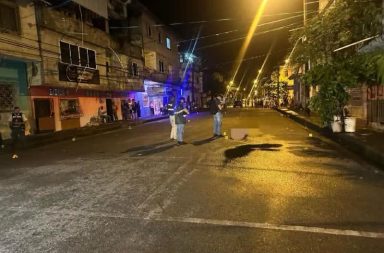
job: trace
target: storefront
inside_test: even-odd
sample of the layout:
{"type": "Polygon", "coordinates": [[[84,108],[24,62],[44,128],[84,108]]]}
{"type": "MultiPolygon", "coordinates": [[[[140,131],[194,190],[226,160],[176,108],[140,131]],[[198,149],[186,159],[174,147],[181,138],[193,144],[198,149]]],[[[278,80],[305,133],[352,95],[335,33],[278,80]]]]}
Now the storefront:
{"type": "Polygon", "coordinates": [[[58,131],[86,126],[90,124],[93,118],[98,118],[99,107],[100,108],[105,111],[110,118],[114,118],[114,109],[119,119],[122,119],[120,103],[125,94],[121,93],[114,93],[105,91],[87,90],[80,90],[65,88],[41,87],[35,87],[31,87],[31,98],[33,102],[33,106],[34,118],[36,122],[36,132],[41,132],[58,131]]]}
{"type": "Polygon", "coordinates": [[[164,112],[169,96],[174,95],[172,87],[166,85],[162,83],[155,82],[147,80],[144,81],[144,86],[145,92],[136,92],[132,95],[135,100],[140,102],[141,110],[141,116],[146,117],[162,115],[164,112]]]}

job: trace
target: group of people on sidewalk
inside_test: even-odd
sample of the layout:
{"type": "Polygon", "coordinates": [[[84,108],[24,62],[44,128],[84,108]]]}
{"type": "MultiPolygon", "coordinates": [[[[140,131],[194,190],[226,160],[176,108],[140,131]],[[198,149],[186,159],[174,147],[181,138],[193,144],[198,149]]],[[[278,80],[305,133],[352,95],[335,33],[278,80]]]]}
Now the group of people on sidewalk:
{"type": "MultiPolygon", "coordinates": [[[[135,99],[129,99],[128,101],[124,101],[121,106],[122,112],[121,111],[122,116],[122,120],[136,120],[141,117],[141,110],[139,101],[136,102],[135,99]]],[[[104,107],[105,106],[100,106],[98,109],[98,117],[102,124],[103,123],[107,123],[120,120],[119,119],[117,114],[118,108],[119,107],[115,104],[112,105],[113,114],[109,115],[107,111],[104,107]]]]}
{"type": "Polygon", "coordinates": [[[128,101],[123,103],[122,106],[122,114],[123,120],[136,120],[141,117],[141,110],[139,101],[136,102],[135,99],[129,99],[128,101]]]}
{"type": "MultiPolygon", "coordinates": [[[[175,98],[171,97],[167,105],[167,109],[169,116],[171,127],[170,140],[177,140],[178,145],[186,144],[184,141],[184,129],[187,122],[186,116],[190,113],[186,106],[185,102],[185,98],[180,98],[176,104],[175,98]]],[[[218,95],[212,99],[209,103],[209,109],[213,117],[213,138],[222,137],[221,130],[222,120],[223,116],[222,111],[224,107],[222,95],[218,95]]]]}

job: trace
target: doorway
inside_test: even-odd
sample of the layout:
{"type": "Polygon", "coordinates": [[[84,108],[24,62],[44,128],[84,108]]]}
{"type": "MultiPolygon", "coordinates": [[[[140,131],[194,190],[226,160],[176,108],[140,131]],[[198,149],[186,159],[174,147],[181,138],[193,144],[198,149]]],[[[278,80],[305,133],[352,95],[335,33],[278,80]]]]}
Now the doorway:
{"type": "Polygon", "coordinates": [[[53,104],[51,100],[49,99],[34,99],[34,107],[35,113],[36,127],[37,133],[50,132],[56,131],[55,130],[55,119],[53,109],[53,104]]]}
{"type": "Polygon", "coordinates": [[[113,107],[113,103],[112,99],[106,99],[106,106],[107,114],[109,117],[109,119],[113,119],[114,118],[113,107]]]}

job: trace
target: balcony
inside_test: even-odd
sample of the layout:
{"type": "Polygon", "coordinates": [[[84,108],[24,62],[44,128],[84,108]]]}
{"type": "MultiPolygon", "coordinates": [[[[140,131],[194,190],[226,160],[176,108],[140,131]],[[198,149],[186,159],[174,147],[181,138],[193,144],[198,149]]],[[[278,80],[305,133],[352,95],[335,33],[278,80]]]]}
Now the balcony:
{"type": "Polygon", "coordinates": [[[98,28],[88,22],[82,22],[74,17],[70,9],[66,9],[54,10],[51,8],[42,8],[42,14],[43,26],[54,31],[61,32],[76,38],[80,40],[84,39],[97,45],[104,47],[109,44],[110,41],[109,34],[100,28],[98,28]],[[86,36],[82,36],[82,33],[86,34],[86,36]]]}
{"type": "Polygon", "coordinates": [[[145,79],[160,83],[165,83],[170,84],[177,85],[180,83],[180,79],[179,75],[174,72],[175,73],[163,72],[162,72],[148,68],[144,68],[143,75],[144,79],[145,79]]]}
{"type": "Polygon", "coordinates": [[[129,71],[120,67],[114,67],[112,66],[109,71],[107,76],[109,87],[110,90],[119,91],[144,91],[144,82],[142,76],[138,75],[134,75],[129,71]]]}

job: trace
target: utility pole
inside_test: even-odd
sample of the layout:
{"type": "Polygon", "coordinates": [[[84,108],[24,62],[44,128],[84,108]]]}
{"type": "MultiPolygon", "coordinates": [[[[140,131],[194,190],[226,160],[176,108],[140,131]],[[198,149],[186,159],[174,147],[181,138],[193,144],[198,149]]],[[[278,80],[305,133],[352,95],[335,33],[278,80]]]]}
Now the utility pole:
{"type": "MultiPolygon", "coordinates": [[[[303,0],[303,26],[305,27],[307,23],[307,7],[306,0],[303,0]]],[[[303,95],[303,103],[302,105],[305,109],[307,101],[306,100],[306,91],[307,87],[306,86],[302,81],[300,85],[302,86],[301,92],[304,91],[302,95],[303,95]]],[[[303,67],[303,74],[305,74],[307,70],[306,68],[306,64],[304,64],[303,67]]],[[[304,38],[303,41],[304,43],[304,38]]]]}
{"type": "Polygon", "coordinates": [[[279,109],[280,105],[280,67],[278,67],[277,74],[277,106],[279,109]]]}

